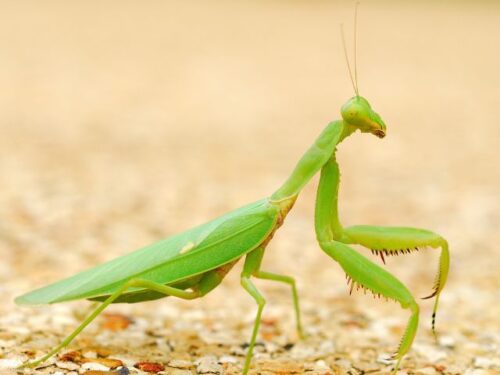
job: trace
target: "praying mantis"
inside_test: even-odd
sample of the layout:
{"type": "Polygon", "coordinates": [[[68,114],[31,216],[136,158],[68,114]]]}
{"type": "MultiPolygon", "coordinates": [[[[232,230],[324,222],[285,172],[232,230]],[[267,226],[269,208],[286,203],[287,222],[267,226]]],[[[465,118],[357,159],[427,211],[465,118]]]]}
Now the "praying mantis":
{"type": "Polygon", "coordinates": [[[217,287],[240,259],[245,257],[240,286],[256,301],[257,311],[242,371],[246,375],[249,371],[262,314],[266,301],[251,279],[263,279],[288,284],[292,293],[298,336],[303,336],[298,294],[294,278],[261,270],[261,263],[267,246],[284,221],[305,185],[320,171],[320,177],[316,199],[314,219],[318,246],[344,270],[351,293],[354,288],[360,288],[399,303],[401,308],[409,310],[410,316],[399,346],[392,358],[396,360],[393,374],[397,371],[405,354],[409,351],[417,331],[419,316],[419,306],[406,286],[394,276],[350,246],[354,244],[370,249],[385,263],[385,256],[410,253],[424,246],[441,250],[438,270],[432,293],[427,298],[435,297],[432,318],[433,333],[440,294],[446,283],[450,261],[447,241],[441,236],[428,230],[408,227],[387,227],[364,225],[344,227],[340,222],[338,210],[338,195],[340,176],[336,155],[337,146],[347,138],[358,131],[384,138],[387,131],[385,123],[365,98],[359,95],[357,81],[353,79],[346,52],[347,62],[355,93],[340,109],[341,119],[329,123],[302,157],[286,181],[270,196],[237,209],[208,222],[62,280],[17,297],[15,301],[21,305],[49,304],[84,299],[100,302],[99,306],[63,341],[40,359],[25,363],[20,367],[36,367],[63,349],[111,303],[134,303],[159,299],[168,296],[189,300],[203,297],[217,287]]]}

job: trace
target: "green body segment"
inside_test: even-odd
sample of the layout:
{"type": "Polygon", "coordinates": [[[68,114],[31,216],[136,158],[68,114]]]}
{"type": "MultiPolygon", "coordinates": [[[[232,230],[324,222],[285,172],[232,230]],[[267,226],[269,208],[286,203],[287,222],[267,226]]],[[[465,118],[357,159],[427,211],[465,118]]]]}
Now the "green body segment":
{"type": "MultiPolygon", "coordinates": [[[[94,299],[111,294],[127,281],[133,278],[138,278],[164,284],[182,283],[183,279],[189,279],[237,259],[260,244],[274,228],[279,212],[276,206],[269,203],[267,198],[238,209],[200,226],[158,242],[141,249],[45,287],[36,290],[16,298],[17,304],[46,304],[81,299],[94,299]]],[[[158,298],[159,294],[146,291],[143,297],[158,298]]],[[[137,295],[141,288],[130,288],[129,293],[137,295]]],[[[184,287],[192,285],[188,281],[184,287]]]]}
{"type": "Polygon", "coordinates": [[[395,301],[411,313],[399,347],[394,356],[398,361],[393,371],[397,371],[402,358],[409,350],[416,334],[419,318],[419,307],[407,287],[393,275],[349,246],[353,244],[364,246],[381,255],[384,262],[383,254],[394,254],[420,247],[441,248],[441,255],[434,291],[429,297],[435,296],[432,329],[440,295],[446,282],[449,265],[448,244],[444,238],[428,230],[404,227],[384,227],[361,225],[344,228],[341,224],[338,211],[338,194],[340,174],[335,155],[337,145],[356,130],[371,133],[381,138],[386,135],[386,127],[379,115],[374,112],[366,99],[356,95],[341,108],[342,120],[331,122],[302,157],[286,182],[270,197],[240,208],[209,222],[69,278],[26,294],[16,299],[18,304],[42,304],[84,299],[102,301],[101,305],[71,334],[58,346],[42,358],[26,365],[35,366],[49,358],[67,345],[96,317],[111,303],[124,302],[132,303],[170,296],[186,299],[200,298],[217,286],[238,259],[246,255],[245,265],[241,276],[241,285],[256,302],[258,309],[243,369],[243,375],[248,374],[263,309],[266,301],[252,281],[253,277],[284,283],[291,287],[297,322],[297,333],[302,336],[298,296],[294,278],[263,271],[260,268],[266,246],[292,206],[301,190],[317,172],[321,170],[315,210],[315,229],[318,242],[323,251],[340,265],[346,274],[350,290],[361,288],[395,301]]]}
{"type": "Polygon", "coordinates": [[[302,189],[310,180],[322,167],[333,154],[336,145],[340,142],[344,128],[341,121],[335,121],[328,124],[327,126],[313,144],[302,157],[293,171],[291,175],[279,189],[271,195],[271,200],[275,201],[279,201],[299,194],[302,189]]]}

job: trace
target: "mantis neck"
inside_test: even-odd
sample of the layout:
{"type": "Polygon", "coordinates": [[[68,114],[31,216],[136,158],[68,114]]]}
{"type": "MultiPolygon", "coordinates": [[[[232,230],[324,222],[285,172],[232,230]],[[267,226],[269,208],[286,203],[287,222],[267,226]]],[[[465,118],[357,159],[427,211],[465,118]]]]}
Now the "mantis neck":
{"type": "Polygon", "coordinates": [[[282,201],[298,195],[303,188],[311,179],[335,153],[337,145],[357,129],[351,125],[340,120],[329,123],[314,143],[306,152],[299,161],[289,178],[285,182],[277,191],[272,194],[270,200],[274,202],[282,201]]]}

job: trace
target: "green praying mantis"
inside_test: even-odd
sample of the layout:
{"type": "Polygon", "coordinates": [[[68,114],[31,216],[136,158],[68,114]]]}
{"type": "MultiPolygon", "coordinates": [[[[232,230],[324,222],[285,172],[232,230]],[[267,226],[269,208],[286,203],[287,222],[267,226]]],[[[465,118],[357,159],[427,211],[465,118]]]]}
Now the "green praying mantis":
{"type": "Polygon", "coordinates": [[[251,279],[264,279],[287,284],[291,287],[296,319],[296,327],[299,337],[303,336],[298,294],[294,278],[261,270],[261,263],[268,244],[285,219],[305,185],[320,171],[315,208],[315,230],[319,247],[345,271],[350,290],[361,288],[379,296],[396,301],[411,314],[399,346],[393,357],[397,361],[393,373],[399,368],[402,358],[409,350],[416,334],[419,318],[419,306],[406,286],[393,275],[348,245],[355,244],[368,248],[385,263],[385,256],[409,253],[422,247],[441,248],[438,272],[432,294],[425,298],[435,297],[432,319],[433,332],[440,293],[445,285],[449,267],[448,243],[443,237],[431,231],[408,227],[387,227],[363,225],[343,227],[338,214],[339,167],[336,160],[336,149],[339,144],[358,130],[382,138],[386,135],[386,125],[366,99],[359,95],[357,83],[353,78],[343,37],[345,55],[355,94],[341,108],[341,120],[330,122],[302,157],[289,177],[280,188],[268,197],[237,209],[204,224],[175,235],[83,272],[20,296],[15,301],[20,305],[49,304],[84,299],[100,302],[99,306],[63,341],[40,359],[25,363],[20,367],[36,367],[63,349],[111,303],[136,303],[171,296],[189,300],[203,297],[219,285],[231,269],[241,258],[245,257],[240,286],[255,300],[258,307],[242,371],[244,375],[248,373],[263,311],[266,301],[251,279]]]}

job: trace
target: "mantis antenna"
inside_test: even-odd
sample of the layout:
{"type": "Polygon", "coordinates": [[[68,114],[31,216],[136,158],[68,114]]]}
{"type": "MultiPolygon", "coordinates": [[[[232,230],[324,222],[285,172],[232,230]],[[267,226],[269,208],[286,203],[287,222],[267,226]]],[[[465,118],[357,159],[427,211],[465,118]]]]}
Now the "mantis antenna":
{"type": "Polygon", "coordinates": [[[356,2],[355,6],[354,25],[354,77],[356,89],[356,93],[359,97],[358,75],[357,77],[357,19],[359,2],[356,2]]]}
{"type": "Polygon", "coordinates": [[[352,72],[348,55],[347,50],[344,31],[343,24],[341,24],[341,35],[344,53],[346,61],[349,74],[353,88],[357,96],[359,96],[358,84],[357,75],[357,56],[356,52],[357,48],[357,13],[359,2],[357,2],[355,6],[354,25],[354,77],[352,72]]]}

